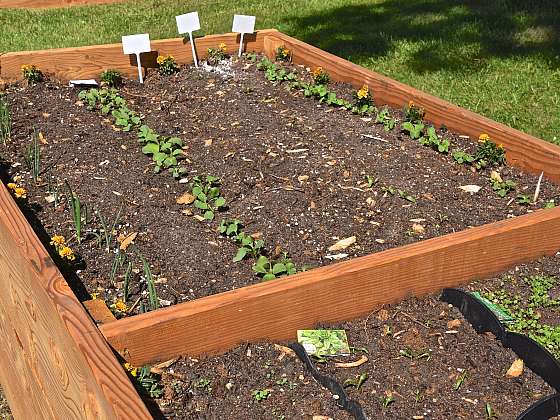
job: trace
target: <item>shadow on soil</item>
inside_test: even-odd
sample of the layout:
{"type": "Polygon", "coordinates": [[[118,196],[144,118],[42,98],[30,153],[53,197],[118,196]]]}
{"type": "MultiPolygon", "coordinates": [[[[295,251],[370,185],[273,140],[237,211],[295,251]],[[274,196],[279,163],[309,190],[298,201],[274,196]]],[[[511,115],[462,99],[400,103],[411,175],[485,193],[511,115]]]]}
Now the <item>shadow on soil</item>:
{"type": "Polygon", "coordinates": [[[492,1],[476,0],[387,0],[381,3],[357,5],[327,10],[321,13],[287,19],[285,23],[291,28],[293,36],[339,56],[358,62],[389,55],[397,50],[397,44],[406,43],[411,51],[406,54],[405,63],[409,69],[418,73],[431,72],[443,69],[460,72],[465,71],[475,71],[489,58],[536,56],[546,61],[550,67],[560,68],[560,45],[559,41],[560,9],[554,0],[498,0],[492,1]]]}

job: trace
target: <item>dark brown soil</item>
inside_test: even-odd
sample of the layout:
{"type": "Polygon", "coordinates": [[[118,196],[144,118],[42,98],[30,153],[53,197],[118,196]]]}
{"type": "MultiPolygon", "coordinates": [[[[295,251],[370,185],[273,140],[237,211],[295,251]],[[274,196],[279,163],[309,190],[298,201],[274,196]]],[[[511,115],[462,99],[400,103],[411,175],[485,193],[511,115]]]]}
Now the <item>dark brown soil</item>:
{"type": "MultiPolygon", "coordinates": [[[[334,377],[341,383],[365,373],[369,376],[360,389],[346,388],[350,397],[360,402],[368,418],[486,419],[486,403],[501,419],[513,419],[538,399],[553,392],[551,388],[527,368],[519,378],[509,378],[504,375],[516,357],[513,352],[502,347],[500,342],[489,336],[477,334],[456,309],[434,298],[411,299],[375,312],[366,318],[329,327],[346,329],[350,345],[358,349],[352,356],[328,359],[327,363],[316,363],[319,370],[334,377]],[[368,362],[354,368],[335,367],[333,363],[355,361],[366,355],[368,362]],[[462,373],[467,371],[464,381],[455,390],[455,386],[462,373]],[[383,402],[389,395],[395,400],[384,407],[383,402]],[[447,326],[451,320],[460,325],[447,326]]],[[[166,375],[166,390],[173,381],[180,384],[181,393],[172,392],[159,402],[167,416],[176,415],[180,418],[234,418],[239,415],[255,418],[277,418],[272,415],[284,415],[286,419],[309,418],[313,415],[326,415],[333,418],[347,418],[347,413],[335,407],[331,396],[304,373],[299,359],[286,355],[279,361],[282,352],[274,349],[272,344],[241,346],[224,355],[204,361],[183,361],[172,367],[173,375],[184,375],[184,381],[166,375]],[[251,392],[256,389],[271,389],[270,398],[258,403],[252,399],[251,392]],[[210,380],[212,392],[197,389],[195,385],[201,379],[210,380]],[[276,381],[285,378],[289,381],[280,387],[276,381]],[[298,384],[293,390],[289,388],[288,383],[298,384]],[[227,383],[233,384],[230,390],[225,387],[227,383]]]]}
{"type": "Polygon", "coordinates": [[[166,417],[186,419],[232,419],[236,418],[269,419],[310,419],[314,416],[325,416],[338,419],[348,419],[353,418],[338,407],[330,392],[322,387],[315,381],[295,355],[291,355],[268,343],[240,346],[223,355],[202,360],[189,359],[181,360],[171,367],[173,374],[165,373],[165,398],[159,401],[162,411],[166,417]],[[254,391],[269,391],[268,397],[259,401],[252,395],[254,391]]]}
{"type": "Polygon", "coordinates": [[[13,417],[7,401],[0,387],[0,418],[4,420],[9,420],[13,419],[13,417]]]}
{"type": "MultiPolygon", "coordinates": [[[[174,201],[191,187],[186,183],[179,183],[167,173],[154,174],[151,159],[142,154],[135,133],[121,132],[111,120],[77,102],[77,90],[51,82],[33,87],[12,86],[7,93],[13,117],[13,138],[3,149],[2,155],[9,166],[7,174],[29,189],[29,198],[24,206],[37,231],[45,229],[44,239],[58,233],[70,238],[73,232],[70,212],[63,198],[57,207],[45,200],[51,189],[64,196],[63,181],[67,179],[84,204],[99,210],[110,221],[123,208],[116,234],[139,233],[134,246],[128,250],[144,254],[152,266],[159,296],[167,305],[237,288],[260,281],[251,268],[254,260],[232,263],[237,245],[215,232],[221,218],[240,218],[248,233],[261,233],[270,256],[287,251],[298,267],[330,264],[328,247],[340,239],[355,235],[358,242],[344,251],[351,258],[541,209],[544,201],[560,196],[560,188],[544,181],[538,203],[527,207],[518,205],[514,199],[517,193],[532,194],[537,178],[507,167],[499,169],[503,178],[517,181],[518,189],[505,198],[496,197],[489,185],[489,169],[478,173],[400,133],[398,129],[386,134],[381,126],[343,110],[328,107],[266,81],[255,65],[244,61],[234,63],[232,77],[187,68],[170,78],[151,73],[143,86],[128,80],[121,91],[131,108],[142,114],[145,123],[161,134],[176,135],[184,139],[188,182],[194,174],[211,174],[222,178],[222,191],[229,208],[209,224],[182,213],[191,209],[174,201]],[[46,143],[41,146],[43,174],[41,183],[34,185],[23,159],[34,127],[45,135],[46,143]],[[416,198],[415,204],[381,190],[390,185],[416,198]],[[483,186],[475,196],[458,189],[467,183],[483,186]],[[372,189],[363,183],[365,174],[379,179],[372,189]],[[413,232],[413,222],[425,227],[424,233],[413,232]]],[[[69,276],[79,267],[78,277],[69,279],[82,299],[96,291],[111,304],[122,292],[123,269],[113,286],[109,280],[114,253],[103,250],[91,236],[81,244],[71,243],[81,258],[81,263],[69,269],[69,276]]],[[[140,266],[136,257],[133,293],[137,295],[143,290],[140,266]]],[[[476,143],[447,133],[463,149],[473,150],[476,143]]],[[[349,97],[352,89],[340,84],[336,91],[349,97]]],[[[89,230],[100,229],[96,220],[89,225],[89,230]]],[[[400,119],[401,111],[393,112],[400,119]]]]}

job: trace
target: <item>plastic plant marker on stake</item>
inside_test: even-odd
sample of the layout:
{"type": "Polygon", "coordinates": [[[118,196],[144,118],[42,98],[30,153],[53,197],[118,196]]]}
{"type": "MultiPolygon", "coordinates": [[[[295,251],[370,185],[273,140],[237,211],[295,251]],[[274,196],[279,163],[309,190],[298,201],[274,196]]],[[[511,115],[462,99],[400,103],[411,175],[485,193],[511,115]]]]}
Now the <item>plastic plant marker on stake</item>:
{"type": "Polygon", "coordinates": [[[151,52],[151,48],[149,34],[138,34],[136,35],[122,36],[123,51],[125,55],[135,54],[137,60],[138,74],[140,83],[143,83],[143,79],[141,65],[140,54],[143,53],[151,52]]]}
{"type": "Polygon", "coordinates": [[[183,35],[188,32],[191,45],[192,53],[195,66],[198,68],[198,61],[195,49],[194,43],[193,32],[201,29],[199,19],[198,12],[192,12],[182,15],[176,16],[176,20],[179,34],[183,35]]]}
{"type": "Polygon", "coordinates": [[[251,34],[254,32],[255,20],[256,20],[255,16],[243,15],[234,15],[232,30],[232,32],[236,32],[241,34],[240,43],[238,55],[240,58],[243,50],[243,46],[244,34],[251,34]]]}

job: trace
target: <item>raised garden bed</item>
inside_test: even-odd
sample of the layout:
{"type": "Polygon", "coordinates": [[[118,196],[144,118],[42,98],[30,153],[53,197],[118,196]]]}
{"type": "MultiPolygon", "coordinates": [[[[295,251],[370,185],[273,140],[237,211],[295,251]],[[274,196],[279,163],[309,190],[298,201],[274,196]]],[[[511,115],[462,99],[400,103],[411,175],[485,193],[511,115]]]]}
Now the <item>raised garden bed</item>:
{"type": "MultiPolygon", "coordinates": [[[[117,131],[112,121],[94,110],[86,110],[87,97],[77,103],[77,92],[51,82],[36,87],[10,88],[8,99],[14,110],[14,142],[8,145],[10,163],[22,163],[22,142],[32,132],[23,119],[32,120],[42,136],[42,158],[51,166],[50,186],[25,182],[29,196],[25,212],[36,217],[33,224],[48,245],[49,236],[62,233],[71,238],[69,219],[63,204],[58,211],[39,211],[38,204],[48,210],[59,176],[64,176],[83,202],[96,207],[111,221],[124,204],[119,231],[125,236],[138,231],[135,247],[151,263],[160,305],[179,303],[168,308],[105,323],[99,328],[112,346],[135,365],[227,349],[243,341],[292,339],[296,329],[322,322],[342,321],[368,313],[375,307],[496,273],[514,264],[556,252],[560,246],[560,226],[557,209],[539,210],[558,195],[558,186],[543,180],[539,202],[528,206],[494,196],[489,184],[490,168],[479,172],[402,135],[398,129],[386,135],[382,126],[340,109],[330,108],[268,82],[249,60],[233,64],[231,78],[185,69],[173,77],[174,86],[167,86],[169,78],[149,74],[144,87],[127,81],[119,93],[146,124],[162,135],[183,137],[188,172],[179,175],[188,182],[182,184],[166,174],[150,175],[153,165],[139,150],[136,134],[117,131]],[[366,256],[263,283],[251,268],[255,261],[232,264],[238,245],[215,232],[220,217],[242,219],[248,232],[265,239],[270,260],[285,250],[297,266],[326,264],[327,248],[340,239],[356,235],[357,243],[343,252],[353,256],[366,256]],[[221,191],[229,208],[212,222],[197,221],[192,208],[175,201],[191,189],[192,176],[212,174],[222,178],[221,191]],[[459,185],[481,185],[487,193],[473,196],[459,189],[459,185]],[[100,149],[98,136],[107,143],[100,149]]],[[[261,30],[249,43],[247,48],[273,56],[280,45],[290,48],[294,64],[321,65],[335,81],[353,83],[354,89],[342,84],[335,87],[339,97],[350,98],[352,90],[368,84],[378,107],[385,103],[399,107],[411,100],[426,110],[426,119],[455,130],[456,134],[440,132],[466,152],[476,152],[478,134],[486,132],[496,143],[505,145],[509,167],[499,169],[501,177],[517,181],[518,194],[531,196],[538,178],[518,172],[515,167],[556,180],[558,148],[347,63],[277,32],[261,30]],[[458,135],[474,136],[473,142],[458,135]]],[[[119,45],[47,52],[6,54],[0,57],[0,76],[12,80],[22,64],[32,63],[62,79],[97,76],[102,67],[116,67],[128,73],[135,71],[118,53],[119,45]],[[76,73],[76,59],[83,63],[76,73]]],[[[72,275],[67,277],[81,301],[99,291],[110,304],[120,295],[124,273],[120,271],[107,287],[114,258],[87,238],[75,249],[81,257],[80,275],[83,283],[72,275]]],[[[178,40],[155,41],[160,54],[174,54],[179,62],[188,62],[191,50],[178,40]]],[[[221,42],[234,51],[235,34],[197,39],[197,48],[215,47],[221,42]]],[[[140,272],[136,274],[129,307],[142,308],[140,272]]],[[[6,191],[2,192],[10,212],[21,216],[6,191]]],[[[72,313],[83,313],[68,290],[72,313]]],[[[10,401],[11,385],[17,378],[3,376],[10,401]]],[[[127,379],[113,357],[115,376],[127,379]]],[[[63,322],[61,335],[74,342],[63,322]]],[[[143,404],[138,400],[136,418],[142,417],[143,404]]],[[[400,123],[406,117],[397,111],[391,113],[400,123]]],[[[308,77],[304,68],[295,68],[302,78],[308,77]]],[[[10,241],[4,241],[5,256],[9,255],[10,241]]],[[[87,332],[96,327],[84,321],[87,332]]],[[[27,322],[18,323],[23,335],[27,322]]],[[[98,331],[86,334],[102,339],[98,331]]],[[[29,408],[16,403],[16,411],[29,408]]],[[[142,269],[137,258],[132,267],[142,269]]],[[[116,403],[106,403],[110,413],[116,403]]],[[[87,373],[91,367],[80,362],[87,373]]],[[[100,394],[95,401],[107,401],[100,394]]]]}

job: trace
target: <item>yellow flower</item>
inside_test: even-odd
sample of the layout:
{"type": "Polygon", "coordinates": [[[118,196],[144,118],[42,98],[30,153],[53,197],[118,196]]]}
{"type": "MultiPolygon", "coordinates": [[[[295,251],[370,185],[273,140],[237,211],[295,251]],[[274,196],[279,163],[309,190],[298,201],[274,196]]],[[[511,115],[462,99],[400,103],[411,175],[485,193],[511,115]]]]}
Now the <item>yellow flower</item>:
{"type": "Polygon", "coordinates": [[[91,293],[91,299],[94,300],[98,299],[99,293],[95,292],[93,293],[91,293]]]}
{"type": "Polygon", "coordinates": [[[131,365],[131,364],[127,362],[123,364],[123,367],[134,377],[138,376],[137,375],[138,368],[131,365]]]}
{"type": "Polygon", "coordinates": [[[363,86],[359,91],[358,89],[357,95],[358,99],[367,99],[369,95],[369,89],[367,85],[363,85],[363,86]]]}
{"type": "Polygon", "coordinates": [[[128,311],[128,307],[125,302],[124,302],[120,299],[118,299],[112,306],[114,309],[120,312],[124,312],[128,311]]]}
{"type": "Polygon", "coordinates": [[[58,247],[62,247],[66,244],[64,236],[60,235],[54,235],[51,239],[51,240],[50,244],[53,245],[58,248],[58,247]]]}
{"type": "Polygon", "coordinates": [[[413,108],[415,105],[413,100],[409,100],[409,101],[408,105],[409,109],[413,108]]]}
{"type": "Polygon", "coordinates": [[[480,134],[479,138],[479,142],[483,142],[482,143],[487,141],[491,139],[490,138],[488,134],[484,133],[483,133],[481,134],[480,134]]]}
{"type": "Polygon", "coordinates": [[[503,144],[499,144],[498,147],[498,148],[503,149],[504,149],[504,148],[503,144]]]}
{"type": "Polygon", "coordinates": [[[8,189],[12,190],[16,190],[14,189],[17,188],[17,184],[16,184],[12,182],[13,183],[9,183],[6,185],[8,189]]]}
{"type": "Polygon", "coordinates": [[[220,51],[221,50],[223,52],[225,52],[227,49],[227,47],[225,43],[220,43],[218,47],[220,51]]]}
{"type": "Polygon", "coordinates": [[[288,57],[290,52],[287,48],[283,48],[281,51],[281,52],[283,56],[284,57],[288,57]]]}
{"type": "Polygon", "coordinates": [[[157,63],[158,65],[162,65],[165,61],[165,57],[161,55],[157,57],[157,63]]]}
{"type": "Polygon", "coordinates": [[[14,190],[15,197],[18,198],[27,198],[27,193],[26,189],[22,187],[19,187],[14,190]]]}
{"type": "Polygon", "coordinates": [[[58,248],[58,252],[61,258],[64,258],[70,261],[74,261],[76,258],[72,250],[67,246],[63,246],[58,248]]]}
{"type": "Polygon", "coordinates": [[[25,64],[21,66],[21,67],[22,72],[26,72],[35,69],[35,66],[33,65],[25,64]]]}

